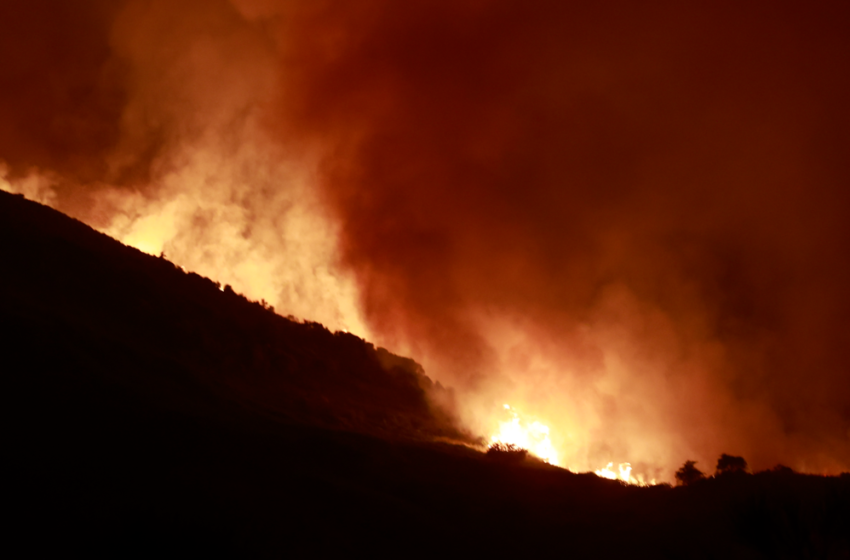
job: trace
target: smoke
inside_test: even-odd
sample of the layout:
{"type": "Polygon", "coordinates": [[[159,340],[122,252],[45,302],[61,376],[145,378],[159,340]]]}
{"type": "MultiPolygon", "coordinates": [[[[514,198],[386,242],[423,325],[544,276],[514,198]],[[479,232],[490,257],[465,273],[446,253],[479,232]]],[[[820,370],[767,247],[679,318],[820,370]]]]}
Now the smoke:
{"type": "Polygon", "coordinates": [[[563,464],[582,471],[625,460],[650,477],[665,478],[688,458],[707,468],[722,451],[744,456],[755,469],[782,463],[807,471],[834,472],[850,467],[850,338],[848,165],[850,84],[842,72],[850,58],[840,3],[801,7],[761,3],[651,4],[612,2],[583,6],[560,2],[390,2],[344,3],[259,0],[81,2],[73,11],[57,1],[4,4],[0,109],[4,189],[30,192],[120,239],[274,303],[277,310],[355,331],[424,362],[428,374],[458,388],[466,423],[482,433],[492,430],[504,401],[548,424],[563,464]]]}
{"type": "Polygon", "coordinates": [[[321,321],[330,327],[368,333],[357,312],[355,285],[336,268],[336,230],[316,198],[310,155],[301,150],[297,158],[268,137],[262,117],[280,86],[275,34],[250,3],[130,0],[122,2],[83,2],[72,11],[61,2],[23,3],[6,7],[10,28],[18,24],[21,41],[11,41],[5,57],[17,63],[18,75],[7,74],[2,109],[15,125],[0,139],[7,189],[31,195],[36,187],[47,195],[37,198],[79,218],[126,243],[152,254],[163,254],[180,265],[229,284],[250,298],[268,300],[283,314],[321,321]]]}
{"type": "Polygon", "coordinates": [[[368,8],[317,4],[287,28],[289,90],[279,113],[279,132],[289,138],[307,138],[326,147],[319,176],[326,199],[339,219],[345,265],[356,274],[365,316],[375,332],[425,361],[426,369],[468,392],[469,420],[484,430],[504,399],[547,422],[566,464],[584,469],[625,460],[672,469],[689,456],[709,467],[723,449],[745,455],[757,469],[780,462],[811,470],[834,470],[848,466],[848,329],[848,196],[846,79],[836,74],[848,61],[848,44],[837,24],[843,14],[838,6],[793,10],[786,6],[713,4],[704,6],[558,3],[454,2],[451,6],[414,2],[370,2],[368,8]]]}

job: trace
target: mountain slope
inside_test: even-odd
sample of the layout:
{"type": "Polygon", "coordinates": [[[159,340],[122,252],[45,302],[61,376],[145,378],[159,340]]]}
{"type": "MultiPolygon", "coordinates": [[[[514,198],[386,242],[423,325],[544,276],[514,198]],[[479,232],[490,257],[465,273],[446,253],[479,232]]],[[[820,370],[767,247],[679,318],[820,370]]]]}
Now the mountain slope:
{"type": "Polygon", "coordinates": [[[85,370],[99,379],[168,400],[181,409],[193,402],[198,387],[286,421],[394,437],[458,436],[446,417],[428,406],[426,392],[449,398],[446,390],[430,381],[415,362],[392,355],[348,333],[331,333],[319,324],[289,320],[194,273],[186,273],[166,260],[150,256],[123,245],[63,215],[30,202],[4,194],[0,210],[0,240],[4,265],[0,287],[7,296],[2,303],[6,321],[39,331],[37,353],[62,351],[68,361],[96,359],[85,370]]]}
{"type": "Polygon", "coordinates": [[[850,480],[776,472],[720,477],[682,488],[636,488],[530,461],[515,464],[493,461],[469,447],[440,442],[469,438],[453,427],[449,415],[428,404],[429,395],[450,402],[451,392],[431,382],[413,361],[391,355],[351,335],[329,332],[320,325],[290,321],[197,275],[187,274],[164,259],[144,255],[40,205],[0,192],[0,310],[3,396],[8,428],[6,444],[12,484],[6,504],[16,519],[10,528],[34,553],[78,551],[111,556],[300,556],[368,550],[386,556],[563,554],[595,558],[621,554],[679,557],[847,557],[850,553],[850,480]]]}

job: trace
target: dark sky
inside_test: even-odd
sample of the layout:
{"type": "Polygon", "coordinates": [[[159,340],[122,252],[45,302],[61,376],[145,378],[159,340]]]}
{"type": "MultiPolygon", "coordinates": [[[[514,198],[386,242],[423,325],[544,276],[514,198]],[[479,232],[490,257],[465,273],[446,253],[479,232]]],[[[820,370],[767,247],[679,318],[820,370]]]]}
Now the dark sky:
{"type": "MultiPolygon", "coordinates": [[[[51,177],[59,208],[102,226],[116,209],[96,203],[99,192],[138,193],[154,201],[163,191],[161,177],[206,135],[226,137],[251,114],[251,142],[315,164],[309,187],[333,226],[340,272],[353,279],[363,320],[376,341],[411,352],[435,376],[464,392],[471,424],[488,424],[486,407],[508,396],[553,427],[552,440],[576,466],[623,460],[669,471],[690,457],[709,470],[720,452],[742,454],[758,469],[781,463],[818,473],[850,469],[850,43],[847,2],[452,2],[375,0],[367,2],[191,1],[62,2],[5,2],[0,9],[0,154],[11,180],[36,170],[51,177]]],[[[274,210],[275,187],[242,190],[233,204],[254,209],[260,229],[274,210]]],[[[238,149],[220,141],[217,154],[238,149]]]]}

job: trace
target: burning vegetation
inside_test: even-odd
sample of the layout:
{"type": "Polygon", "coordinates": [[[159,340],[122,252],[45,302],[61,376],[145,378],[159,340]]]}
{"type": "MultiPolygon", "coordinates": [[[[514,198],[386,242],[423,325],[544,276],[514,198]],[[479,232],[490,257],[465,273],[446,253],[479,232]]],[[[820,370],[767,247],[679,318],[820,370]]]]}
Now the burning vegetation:
{"type": "MultiPolygon", "coordinates": [[[[120,408],[129,434],[170,439],[137,427],[154,417],[207,418],[231,427],[228,410],[268,419],[259,432],[276,434],[277,421],[379,439],[464,441],[476,449],[486,472],[520,471],[537,462],[623,482],[624,489],[676,481],[688,496],[706,487],[775,484],[777,462],[808,475],[837,475],[850,469],[850,258],[850,83],[839,69],[850,67],[848,2],[681,2],[660,8],[619,0],[601,3],[395,0],[344,3],[292,0],[9,0],[0,5],[0,190],[41,202],[155,258],[145,260],[75,226],[43,229],[10,212],[1,280],[7,288],[3,311],[7,324],[39,340],[15,339],[48,369],[74,371],[66,376],[26,372],[56,389],[50,401],[64,414],[62,383],[106,418],[120,408]],[[503,469],[485,456],[489,445],[508,458],[527,452],[518,469],[503,469]],[[86,401],[85,382],[103,389],[103,402],[86,401]]],[[[418,486],[389,476],[391,489],[356,480],[379,497],[418,486]]],[[[344,451],[344,460],[365,473],[373,455],[344,451]]],[[[305,466],[305,496],[334,485],[336,472],[312,486],[305,466]]],[[[304,453],[333,461],[335,444],[304,453]]],[[[104,447],[125,436],[100,431],[104,447]]],[[[102,429],[89,417],[78,431],[102,429]]]]}
{"type": "Polygon", "coordinates": [[[353,334],[421,362],[430,377],[456,389],[457,414],[470,431],[500,433],[492,403],[511,402],[542,421],[505,427],[505,437],[551,463],[572,468],[671,481],[684,456],[705,464],[732,446],[758,469],[782,462],[800,471],[835,474],[850,467],[846,316],[850,313],[847,212],[848,84],[838,77],[849,53],[843,3],[714,5],[683,3],[662,16],[616,0],[611,8],[545,1],[533,11],[522,3],[378,1],[341,7],[288,0],[81,0],[70,7],[54,0],[6,1],[0,9],[0,41],[4,69],[0,98],[0,188],[46,203],[132,246],[175,263],[287,314],[353,334]]]}
{"type": "MultiPolygon", "coordinates": [[[[726,454],[717,462],[717,475],[679,489],[610,484],[591,474],[576,474],[535,461],[530,452],[517,444],[494,441],[484,454],[427,397],[449,395],[425,377],[416,362],[376,348],[353,335],[278,316],[270,308],[162,259],[142,254],[49,209],[0,192],[0,255],[6,268],[0,278],[0,321],[13,326],[0,341],[4,359],[4,394],[10,397],[6,412],[17,421],[6,444],[17,483],[5,500],[8,509],[18,513],[10,524],[12,536],[46,555],[134,550],[152,553],[185,550],[210,556],[275,557],[294,553],[339,555],[356,548],[394,555],[413,546],[423,554],[438,555],[449,549],[496,556],[510,552],[549,555],[562,551],[565,538],[575,556],[665,555],[689,557],[695,551],[720,556],[736,550],[763,556],[779,550],[796,556],[841,555],[850,550],[846,529],[850,519],[850,478],[803,476],[784,468],[744,475],[746,461],[726,454]],[[612,511],[630,520],[610,533],[612,511]],[[481,535],[497,530],[501,537],[482,542],[481,535]]],[[[542,427],[509,405],[500,434],[539,443],[547,441],[542,427]]]]}
{"type": "Polygon", "coordinates": [[[490,458],[499,462],[512,463],[516,463],[524,461],[528,455],[528,450],[521,447],[515,444],[509,443],[502,443],[498,442],[490,445],[487,450],[486,455],[490,458]]]}
{"type": "Polygon", "coordinates": [[[488,451],[495,449],[497,454],[504,452],[511,453],[521,451],[524,459],[525,454],[529,453],[549,464],[558,465],[557,455],[549,438],[549,428],[538,421],[528,421],[507,403],[503,407],[511,419],[499,423],[499,430],[490,437],[491,442],[488,451]]]}

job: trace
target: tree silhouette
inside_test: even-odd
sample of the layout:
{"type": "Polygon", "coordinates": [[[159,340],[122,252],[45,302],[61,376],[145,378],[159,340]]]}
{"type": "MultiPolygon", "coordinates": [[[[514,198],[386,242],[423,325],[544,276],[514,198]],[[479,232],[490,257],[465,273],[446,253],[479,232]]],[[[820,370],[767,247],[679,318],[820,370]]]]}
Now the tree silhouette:
{"type": "Polygon", "coordinates": [[[704,478],[704,474],[700,470],[695,467],[695,461],[686,461],[682,467],[674,474],[678,485],[688,485],[704,478]]]}
{"type": "Polygon", "coordinates": [[[742,457],[730,455],[723,453],[718,460],[716,468],[716,475],[720,475],[732,473],[743,473],[747,471],[748,467],[746,460],[742,457]]]}

